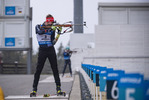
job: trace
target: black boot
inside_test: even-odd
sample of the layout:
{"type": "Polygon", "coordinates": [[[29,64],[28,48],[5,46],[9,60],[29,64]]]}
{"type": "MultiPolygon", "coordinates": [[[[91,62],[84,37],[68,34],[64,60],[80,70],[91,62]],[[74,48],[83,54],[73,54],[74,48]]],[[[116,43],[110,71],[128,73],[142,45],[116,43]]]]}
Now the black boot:
{"type": "Polygon", "coordinates": [[[33,91],[30,93],[30,97],[36,97],[37,91],[33,91]]]}
{"type": "Polygon", "coordinates": [[[66,93],[61,91],[61,87],[59,86],[56,87],[57,92],[57,96],[66,96],[66,93]]]}

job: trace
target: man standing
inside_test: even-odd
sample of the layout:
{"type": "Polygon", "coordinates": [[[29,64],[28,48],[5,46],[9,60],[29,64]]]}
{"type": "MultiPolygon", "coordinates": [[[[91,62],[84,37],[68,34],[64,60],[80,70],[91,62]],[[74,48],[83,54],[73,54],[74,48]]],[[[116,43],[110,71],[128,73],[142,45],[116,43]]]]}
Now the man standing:
{"type": "Polygon", "coordinates": [[[44,64],[47,58],[48,58],[49,62],[50,62],[54,77],[56,85],[57,94],[63,94],[63,92],[61,92],[61,84],[59,76],[59,73],[57,65],[57,61],[56,54],[55,50],[54,45],[58,39],[60,35],[62,28],[63,27],[60,27],[52,26],[53,24],[54,22],[54,17],[52,15],[48,14],[46,17],[46,21],[41,25],[36,25],[36,33],[39,46],[39,51],[37,64],[36,71],[34,75],[33,87],[33,91],[30,94],[31,98],[32,96],[36,96],[38,83],[39,81],[40,75],[44,66],[44,64]],[[58,33],[55,39],[55,32],[57,29],[58,33]],[[52,27],[48,28],[43,28],[43,26],[50,26],[52,27]]]}
{"type": "Polygon", "coordinates": [[[66,47],[66,48],[63,54],[65,62],[64,67],[62,74],[62,76],[63,78],[67,65],[69,66],[69,69],[71,77],[72,77],[71,63],[71,62],[70,58],[72,54],[72,51],[70,51],[69,47],[66,47]]]}

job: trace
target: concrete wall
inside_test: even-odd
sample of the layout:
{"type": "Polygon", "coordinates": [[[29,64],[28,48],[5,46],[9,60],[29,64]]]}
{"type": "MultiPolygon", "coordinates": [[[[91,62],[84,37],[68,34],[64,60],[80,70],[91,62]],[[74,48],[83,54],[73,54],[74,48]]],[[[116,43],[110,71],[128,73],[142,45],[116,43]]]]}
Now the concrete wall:
{"type": "Polygon", "coordinates": [[[85,60],[92,60],[92,62],[96,65],[98,65],[110,67],[117,69],[121,69],[126,71],[127,72],[137,72],[141,73],[145,75],[145,78],[149,78],[149,28],[148,30],[149,24],[149,4],[145,4],[141,3],[142,4],[131,3],[127,3],[123,4],[119,3],[99,3],[99,25],[95,25],[95,51],[93,57],[85,60]]]}
{"type": "Polygon", "coordinates": [[[98,24],[101,25],[129,25],[127,24],[136,25],[148,25],[149,21],[149,3],[127,3],[123,2],[125,3],[98,3],[98,24]]]}
{"type": "Polygon", "coordinates": [[[73,53],[71,57],[72,65],[72,71],[79,70],[80,66],[81,68],[81,64],[83,61],[83,57],[87,55],[87,53],[89,53],[88,51],[93,49],[94,47],[94,39],[95,41],[94,36],[94,34],[91,34],[88,33],[84,34],[71,34],[70,37],[70,49],[76,51],[77,51],[77,53],[73,53]]]}
{"type": "Polygon", "coordinates": [[[105,25],[97,25],[95,29],[95,47],[96,55],[101,56],[110,56],[115,57],[119,56],[128,57],[144,57],[148,56],[149,58],[149,25],[105,25]]]}
{"type": "Polygon", "coordinates": [[[70,47],[80,49],[83,51],[81,52],[73,55],[72,58],[72,67],[78,66],[78,69],[81,65],[81,63],[97,65],[102,66],[111,67],[115,69],[121,69],[126,71],[124,72],[130,72],[135,73],[135,72],[144,74],[145,78],[149,78],[149,25],[149,4],[147,3],[99,3],[98,11],[98,25],[95,26],[95,34],[90,35],[82,34],[80,35],[76,34],[71,36],[70,47]],[[88,43],[90,42],[95,43],[93,47],[95,48],[88,48],[88,43]]]}
{"type": "Polygon", "coordinates": [[[94,41],[95,43],[94,39],[95,41],[94,36],[94,34],[88,34],[90,33],[82,34],[78,34],[80,33],[76,34],[78,33],[74,34],[71,34],[70,37],[70,41],[71,39],[70,44],[71,49],[81,48],[79,49],[88,48],[93,48],[94,46],[94,41]]]}

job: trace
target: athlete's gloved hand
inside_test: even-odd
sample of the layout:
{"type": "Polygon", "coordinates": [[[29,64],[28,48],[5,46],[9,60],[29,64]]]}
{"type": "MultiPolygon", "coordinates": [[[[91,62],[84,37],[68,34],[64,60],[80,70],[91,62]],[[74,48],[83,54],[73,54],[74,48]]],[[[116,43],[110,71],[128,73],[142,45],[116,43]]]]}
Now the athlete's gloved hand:
{"type": "Polygon", "coordinates": [[[51,26],[52,30],[56,31],[55,30],[58,28],[55,26],[51,26]]]}
{"type": "Polygon", "coordinates": [[[59,34],[61,34],[62,28],[63,27],[57,27],[58,33],[59,34]]]}

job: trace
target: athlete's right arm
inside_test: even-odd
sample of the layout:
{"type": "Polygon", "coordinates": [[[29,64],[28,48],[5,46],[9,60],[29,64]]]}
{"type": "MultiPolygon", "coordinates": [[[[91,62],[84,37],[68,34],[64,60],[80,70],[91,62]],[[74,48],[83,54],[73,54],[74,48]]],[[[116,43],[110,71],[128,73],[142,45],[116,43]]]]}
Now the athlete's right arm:
{"type": "Polygon", "coordinates": [[[37,34],[41,35],[45,33],[45,30],[41,30],[41,25],[36,25],[35,30],[36,30],[36,34],[37,34]]]}

